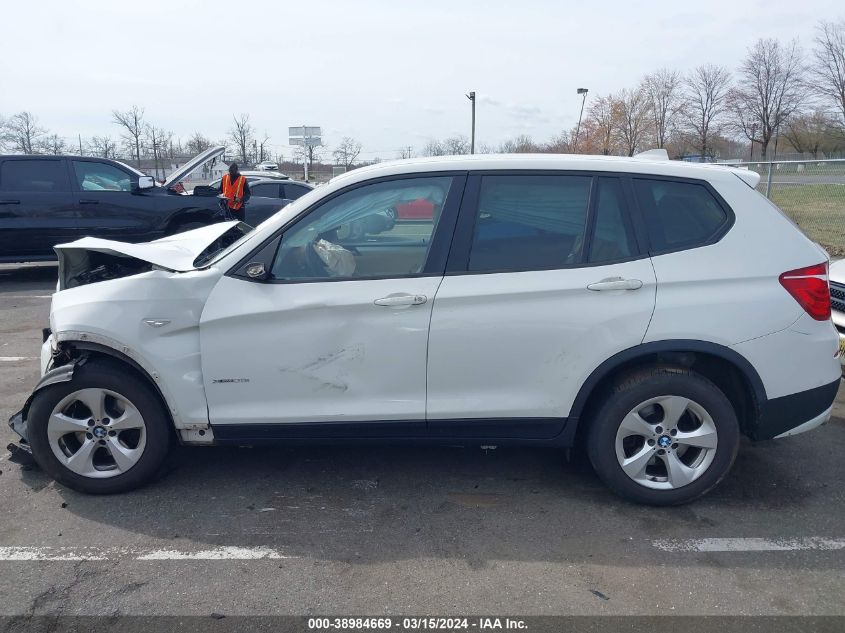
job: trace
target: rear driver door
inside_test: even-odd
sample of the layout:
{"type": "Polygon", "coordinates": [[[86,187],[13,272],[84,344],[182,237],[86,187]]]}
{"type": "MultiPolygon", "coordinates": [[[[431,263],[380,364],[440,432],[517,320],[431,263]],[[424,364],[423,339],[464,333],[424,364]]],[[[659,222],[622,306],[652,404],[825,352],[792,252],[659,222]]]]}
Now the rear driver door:
{"type": "Polygon", "coordinates": [[[457,436],[551,438],[562,432],[576,393],[592,371],[609,356],[642,342],[655,305],[656,281],[651,262],[638,240],[627,208],[624,181],[611,174],[549,172],[543,173],[490,173],[469,178],[447,273],[436,297],[430,331],[427,416],[430,433],[457,436]]]}

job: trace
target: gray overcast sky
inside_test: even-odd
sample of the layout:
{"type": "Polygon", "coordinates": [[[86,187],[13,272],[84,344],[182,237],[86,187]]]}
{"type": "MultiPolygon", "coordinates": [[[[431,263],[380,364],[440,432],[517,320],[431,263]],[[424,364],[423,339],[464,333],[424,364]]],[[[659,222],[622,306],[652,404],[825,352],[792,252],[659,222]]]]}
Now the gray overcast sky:
{"type": "Polygon", "coordinates": [[[234,113],[247,112],[258,131],[268,133],[275,151],[286,152],[287,125],[322,125],[327,145],[348,134],[364,144],[364,158],[394,158],[400,145],[420,147],[430,138],[469,133],[469,103],[463,95],[470,90],[478,92],[478,141],[493,144],[525,132],[540,141],[576,123],[580,101],[574,90],[583,85],[593,96],[633,85],[646,73],[663,66],[686,70],[706,61],[734,67],[757,37],[796,38],[808,49],[816,21],[845,16],[843,0],[709,0],[702,2],[605,0],[601,1],[502,0],[474,1],[321,0],[312,2],[122,1],[17,0],[4,3],[0,36],[4,53],[0,59],[0,116],[27,109],[39,117],[41,125],[68,138],[120,132],[111,122],[111,109],[142,105],[150,121],[184,137],[196,129],[216,139],[225,136],[234,113]]]}

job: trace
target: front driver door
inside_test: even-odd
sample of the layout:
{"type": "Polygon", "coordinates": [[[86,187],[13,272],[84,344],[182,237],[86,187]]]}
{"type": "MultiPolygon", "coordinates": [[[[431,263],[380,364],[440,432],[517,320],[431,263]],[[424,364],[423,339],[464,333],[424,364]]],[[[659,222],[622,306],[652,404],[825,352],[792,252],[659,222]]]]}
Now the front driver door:
{"type": "MultiPolygon", "coordinates": [[[[424,434],[428,332],[434,297],[441,281],[465,177],[453,175],[435,175],[386,180],[357,186],[332,195],[282,232],[276,252],[266,257],[270,277],[257,281],[235,271],[221,279],[207,301],[200,324],[203,380],[216,437],[250,439],[315,435],[364,435],[424,434]],[[434,202],[436,212],[429,221],[395,223],[393,207],[422,196],[434,202]]],[[[273,242],[259,250],[273,250],[273,242]]]]}

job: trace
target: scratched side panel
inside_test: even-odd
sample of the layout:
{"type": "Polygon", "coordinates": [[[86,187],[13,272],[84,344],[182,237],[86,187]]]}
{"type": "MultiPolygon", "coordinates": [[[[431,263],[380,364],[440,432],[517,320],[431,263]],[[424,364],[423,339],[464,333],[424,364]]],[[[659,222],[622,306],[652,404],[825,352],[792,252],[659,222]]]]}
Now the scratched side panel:
{"type": "Polygon", "coordinates": [[[224,277],[211,293],[201,319],[202,366],[212,424],[263,424],[355,420],[420,420],[425,418],[426,351],[432,300],[441,277],[290,284],[263,284],[224,277]],[[394,293],[424,295],[429,299],[422,305],[395,307],[375,306],[373,301],[394,293]]]}

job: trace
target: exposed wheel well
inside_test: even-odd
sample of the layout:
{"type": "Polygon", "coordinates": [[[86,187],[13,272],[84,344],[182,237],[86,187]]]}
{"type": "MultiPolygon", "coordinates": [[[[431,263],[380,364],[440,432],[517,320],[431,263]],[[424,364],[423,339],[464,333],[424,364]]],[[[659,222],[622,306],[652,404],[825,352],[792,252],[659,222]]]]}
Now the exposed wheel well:
{"type": "Polygon", "coordinates": [[[588,427],[603,398],[611,387],[639,369],[656,366],[677,367],[694,371],[714,383],[726,396],[734,407],[743,433],[748,434],[758,418],[760,405],[758,391],[761,387],[753,384],[748,375],[735,363],[721,355],[704,351],[669,351],[650,352],[624,360],[602,375],[590,388],[586,395],[580,393],[573,408],[578,407],[577,412],[579,422],[575,438],[576,443],[582,441],[588,427]]]}
{"type": "Polygon", "coordinates": [[[168,416],[169,425],[175,436],[177,435],[168,403],[157,383],[142,366],[132,359],[119,351],[97,343],[70,341],[65,341],[59,344],[59,359],[68,362],[83,355],[87,356],[86,362],[97,360],[109,363],[132,375],[151,386],[161,403],[168,416]]]}

